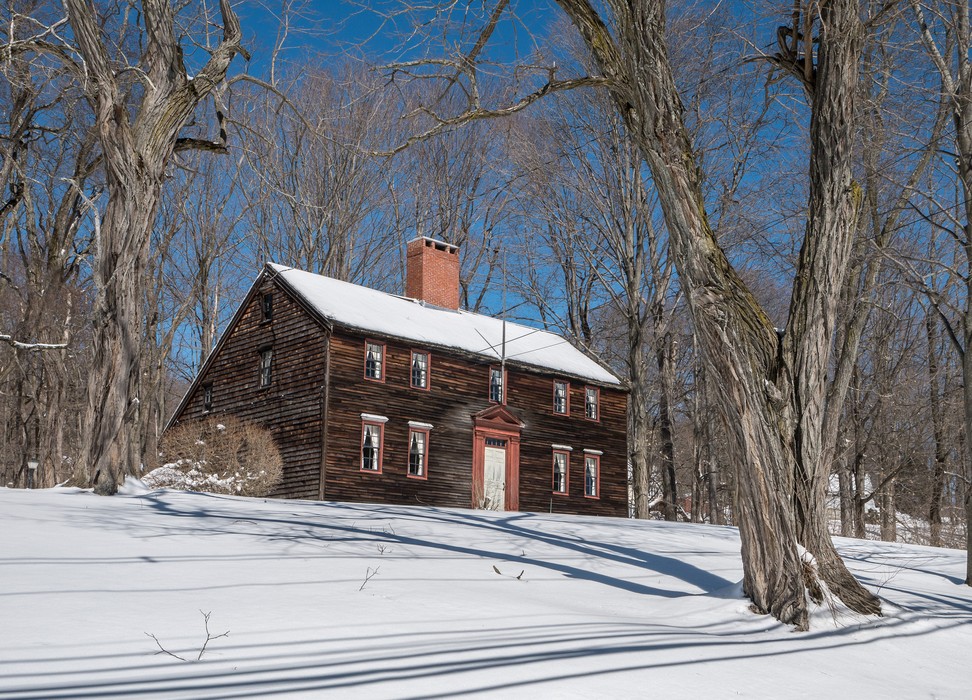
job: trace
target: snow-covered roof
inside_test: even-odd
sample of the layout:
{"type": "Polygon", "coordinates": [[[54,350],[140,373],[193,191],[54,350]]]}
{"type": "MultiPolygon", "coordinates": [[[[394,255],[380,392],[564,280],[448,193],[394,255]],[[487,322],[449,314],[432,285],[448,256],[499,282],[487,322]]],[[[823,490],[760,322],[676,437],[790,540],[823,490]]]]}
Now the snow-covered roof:
{"type": "MultiPolygon", "coordinates": [[[[495,360],[501,359],[503,339],[503,322],[499,319],[463,310],[456,311],[430,305],[415,299],[394,295],[327,277],[276,264],[270,262],[269,267],[292,289],[325,318],[343,326],[426,345],[452,348],[495,360]]],[[[506,357],[509,361],[610,385],[621,384],[616,376],[557,334],[511,322],[506,322],[506,357]]]]}

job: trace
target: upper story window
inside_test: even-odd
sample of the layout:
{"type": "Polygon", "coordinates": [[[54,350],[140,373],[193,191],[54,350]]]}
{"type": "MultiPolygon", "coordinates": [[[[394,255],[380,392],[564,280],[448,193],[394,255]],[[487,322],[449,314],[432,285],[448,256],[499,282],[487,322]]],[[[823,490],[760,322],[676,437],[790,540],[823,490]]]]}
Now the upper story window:
{"type": "Polygon", "coordinates": [[[553,385],[553,410],[555,414],[569,415],[569,383],[565,381],[554,380],[553,385]]]}
{"type": "Polygon", "coordinates": [[[599,454],[585,453],[585,489],[584,493],[585,497],[595,498],[599,497],[599,454]]]}
{"type": "Polygon", "coordinates": [[[209,412],[212,410],[213,402],[213,388],[212,384],[207,384],[203,386],[203,412],[209,412]]]}
{"type": "Polygon", "coordinates": [[[585,392],[585,417],[590,420],[599,420],[599,389],[595,387],[586,387],[585,392]]]}
{"type": "Polygon", "coordinates": [[[269,387],[272,379],[272,366],[273,352],[272,348],[266,348],[260,351],[260,387],[269,387]]]}
{"type": "Polygon", "coordinates": [[[416,351],[412,351],[411,360],[410,384],[412,388],[429,389],[429,354],[426,352],[416,351]]]}
{"type": "Polygon", "coordinates": [[[371,341],[366,341],[365,346],[365,377],[377,381],[384,381],[384,362],[385,348],[384,344],[378,343],[371,341]]]}
{"type": "Polygon", "coordinates": [[[489,401],[497,403],[505,403],[505,371],[499,367],[490,367],[489,372],[489,401]]]}
{"type": "Polygon", "coordinates": [[[365,418],[362,423],[361,464],[361,470],[380,473],[382,466],[383,432],[383,422],[379,422],[365,418]]]}
{"type": "Polygon", "coordinates": [[[553,476],[552,489],[553,493],[566,495],[568,491],[569,455],[568,451],[554,450],[553,455],[553,476]]]}
{"type": "Polygon", "coordinates": [[[408,476],[419,478],[426,478],[427,460],[428,430],[411,428],[409,432],[408,476]]]}
{"type": "Polygon", "coordinates": [[[272,319],[273,313],[273,293],[263,293],[261,303],[262,320],[269,323],[272,319]]]}

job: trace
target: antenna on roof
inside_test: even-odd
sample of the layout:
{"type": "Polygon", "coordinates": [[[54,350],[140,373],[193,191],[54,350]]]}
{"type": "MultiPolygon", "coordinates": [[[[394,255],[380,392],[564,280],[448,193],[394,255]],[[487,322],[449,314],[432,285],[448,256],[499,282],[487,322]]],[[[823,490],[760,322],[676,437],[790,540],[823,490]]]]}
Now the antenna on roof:
{"type": "Polygon", "coordinates": [[[506,326],[507,304],[507,280],[506,251],[504,247],[502,254],[502,298],[501,309],[502,331],[501,360],[501,375],[505,383],[506,342],[506,326]]]}

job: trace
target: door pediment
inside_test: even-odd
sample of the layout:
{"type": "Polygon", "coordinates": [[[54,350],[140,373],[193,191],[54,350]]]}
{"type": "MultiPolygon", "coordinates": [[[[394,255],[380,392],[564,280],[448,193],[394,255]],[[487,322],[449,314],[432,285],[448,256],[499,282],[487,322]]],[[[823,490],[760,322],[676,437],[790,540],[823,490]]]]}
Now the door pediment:
{"type": "Polygon", "coordinates": [[[493,405],[473,415],[473,420],[476,427],[519,433],[525,426],[519,418],[506,407],[501,405],[493,405]]]}

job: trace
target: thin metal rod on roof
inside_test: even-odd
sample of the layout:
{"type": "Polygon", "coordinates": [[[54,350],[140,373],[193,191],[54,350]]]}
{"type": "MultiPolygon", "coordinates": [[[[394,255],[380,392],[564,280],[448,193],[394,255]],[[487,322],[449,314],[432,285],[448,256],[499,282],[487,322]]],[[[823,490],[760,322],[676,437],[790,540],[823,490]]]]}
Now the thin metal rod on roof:
{"type": "MultiPolygon", "coordinates": [[[[502,322],[502,341],[501,364],[501,381],[505,381],[506,344],[507,286],[507,260],[506,251],[504,247],[503,252],[502,271],[503,275],[502,304],[501,318],[502,322]]],[[[503,394],[505,397],[506,387],[503,386],[503,394]]]]}

